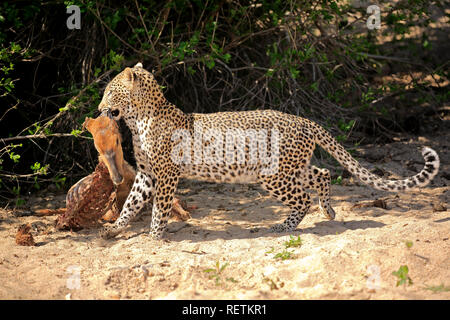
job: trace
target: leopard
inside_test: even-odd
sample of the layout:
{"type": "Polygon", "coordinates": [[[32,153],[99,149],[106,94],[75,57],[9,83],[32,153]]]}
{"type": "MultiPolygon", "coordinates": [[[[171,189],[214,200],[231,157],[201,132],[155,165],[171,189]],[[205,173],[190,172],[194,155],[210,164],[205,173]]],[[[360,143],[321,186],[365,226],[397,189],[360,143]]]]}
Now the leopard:
{"type": "Polygon", "coordinates": [[[391,192],[401,192],[426,186],[438,173],[440,163],[438,155],[431,147],[423,147],[424,166],[420,172],[407,178],[394,180],[381,177],[364,168],[328,131],[314,121],[295,115],[273,110],[230,111],[211,113],[186,113],[165,98],[162,88],[153,75],[140,62],[132,67],[126,67],[107,84],[98,107],[99,111],[109,110],[116,121],[123,119],[131,131],[134,154],[137,166],[136,177],[119,217],[114,224],[105,226],[99,235],[105,239],[113,238],[123,231],[153,196],[152,213],[149,236],[153,239],[161,239],[166,231],[175,192],[181,178],[220,183],[249,183],[258,184],[274,198],[289,208],[290,212],[285,220],[268,228],[271,233],[293,232],[311,208],[311,191],[317,193],[320,210],[328,220],[335,219],[336,214],[330,203],[330,192],[331,178],[329,170],[312,165],[311,161],[316,145],[320,146],[363,183],[376,189],[391,192]]]}

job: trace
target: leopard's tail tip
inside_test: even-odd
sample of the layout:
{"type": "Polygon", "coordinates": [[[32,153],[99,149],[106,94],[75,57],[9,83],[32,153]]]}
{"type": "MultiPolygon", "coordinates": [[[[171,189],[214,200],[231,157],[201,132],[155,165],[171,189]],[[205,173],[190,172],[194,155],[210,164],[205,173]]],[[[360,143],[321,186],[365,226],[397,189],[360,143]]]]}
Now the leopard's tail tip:
{"type": "Polygon", "coordinates": [[[424,147],[422,150],[422,155],[424,159],[425,163],[424,167],[420,172],[413,176],[400,180],[384,180],[383,178],[375,177],[374,182],[372,186],[377,189],[387,191],[396,192],[403,191],[418,187],[424,187],[429,184],[431,180],[435,177],[439,170],[440,163],[438,155],[434,150],[428,147],[424,147]]]}
{"type": "Polygon", "coordinates": [[[433,165],[434,169],[438,170],[440,162],[439,157],[436,151],[433,149],[429,147],[423,147],[422,150],[422,155],[425,161],[425,165],[428,164],[433,165]]]}
{"type": "Polygon", "coordinates": [[[428,174],[424,177],[426,177],[428,182],[432,180],[439,170],[440,162],[439,157],[436,151],[429,147],[423,147],[422,151],[422,155],[425,161],[425,165],[424,168],[421,173],[423,174],[425,172],[428,174]]]}
{"type": "Polygon", "coordinates": [[[422,148],[422,154],[424,157],[428,157],[432,155],[433,156],[438,157],[438,156],[435,150],[429,147],[426,146],[422,148]]]}

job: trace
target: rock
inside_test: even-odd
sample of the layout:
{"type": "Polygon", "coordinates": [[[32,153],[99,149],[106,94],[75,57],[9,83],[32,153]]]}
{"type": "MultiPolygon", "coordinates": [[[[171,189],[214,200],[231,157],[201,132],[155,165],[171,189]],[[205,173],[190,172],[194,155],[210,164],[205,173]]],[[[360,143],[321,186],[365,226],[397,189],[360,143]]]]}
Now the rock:
{"type": "Polygon", "coordinates": [[[446,205],[442,202],[435,202],[432,204],[433,208],[433,212],[440,212],[447,211],[446,205]]]}
{"type": "Polygon", "coordinates": [[[35,246],[35,243],[33,237],[30,232],[31,228],[31,224],[24,224],[20,226],[19,227],[16,236],[16,244],[23,246],[35,246]]]}

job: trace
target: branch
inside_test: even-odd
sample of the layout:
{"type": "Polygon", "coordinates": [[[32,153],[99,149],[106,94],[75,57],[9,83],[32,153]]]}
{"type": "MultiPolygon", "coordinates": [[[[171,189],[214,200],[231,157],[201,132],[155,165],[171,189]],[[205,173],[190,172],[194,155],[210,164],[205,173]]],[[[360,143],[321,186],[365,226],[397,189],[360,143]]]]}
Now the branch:
{"type": "Polygon", "coordinates": [[[44,138],[53,137],[79,137],[85,139],[92,139],[92,138],[84,136],[71,134],[72,133],[55,133],[51,134],[39,134],[31,135],[19,136],[4,138],[0,138],[0,140],[4,143],[11,141],[17,140],[32,139],[44,138]]]}

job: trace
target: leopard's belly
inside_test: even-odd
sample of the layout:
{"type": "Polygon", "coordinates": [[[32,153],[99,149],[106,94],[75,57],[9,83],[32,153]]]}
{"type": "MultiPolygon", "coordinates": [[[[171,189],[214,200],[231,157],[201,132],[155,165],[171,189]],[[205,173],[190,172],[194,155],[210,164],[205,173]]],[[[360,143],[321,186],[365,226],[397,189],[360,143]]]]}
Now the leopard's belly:
{"type": "Polygon", "coordinates": [[[197,164],[181,165],[181,177],[189,179],[220,183],[257,183],[261,170],[261,165],[227,165],[209,164],[202,163],[204,164],[197,164]]]}

